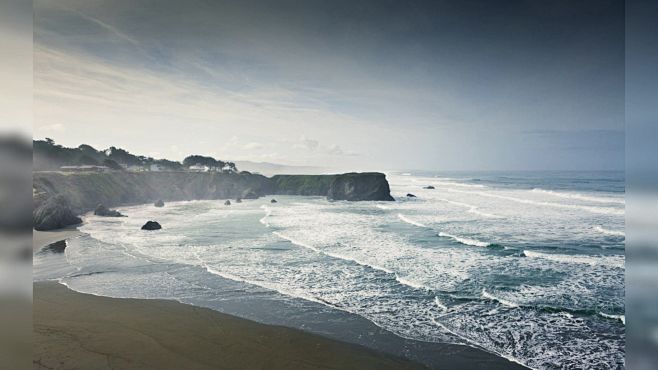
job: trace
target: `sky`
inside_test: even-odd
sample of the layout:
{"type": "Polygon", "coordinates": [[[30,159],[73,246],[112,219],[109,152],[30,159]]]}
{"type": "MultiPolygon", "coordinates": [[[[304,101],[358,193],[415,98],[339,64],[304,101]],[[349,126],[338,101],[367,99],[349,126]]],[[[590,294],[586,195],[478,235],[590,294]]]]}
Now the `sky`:
{"type": "Polygon", "coordinates": [[[68,147],[86,143],[99,148],[118,146],[138,154],[180,160],[193,152],[227,160],[246,160],[363,170],[417,169],[434,170],[615,170],[624,168],[624,2],[608,0],[578,1],[491,0],[475,1],[304,1],[116,0],[35,0],[34,5],[34,137],[49,137],[68,147]]]}

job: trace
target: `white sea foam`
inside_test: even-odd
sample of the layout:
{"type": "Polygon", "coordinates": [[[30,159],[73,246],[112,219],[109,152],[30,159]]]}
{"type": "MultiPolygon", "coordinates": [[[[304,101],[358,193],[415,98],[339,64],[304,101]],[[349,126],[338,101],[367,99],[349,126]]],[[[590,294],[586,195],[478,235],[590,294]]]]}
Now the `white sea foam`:
{"type": "Polygon", "coordinates": [[[480,211],[478,206],[473,205],[461,202],[451,200],[443,198],[438,199],[447,203],[468,208],[467,212],[490,218],[498,218],[501,217],[493,214],[480,211]]]}
{"type": "Polygon", "coordinates": [[[537,193],[553,196],[566,199],[570,199],[601,203],[606,203],[625,204],[625,200],[616,198],[608,197],[603,197],[587,195],[578,193],[568,192],[561,192],[549,190],[539,188],[535,188],[530,191],[537,193]]]}
{"type": "Polygon", "coordinates": [[[267,221],[268,217],[270,217],[272,213],[272,210],[268,207],[264,205],[262,205],[261,208],[266,212],[265,216],[260,219],[259,222],[267,227],[271,226],[270,225],[267,221]]]}
{"type": "Polygon", "coordinates": [[[608,314],[601,312],[599,314],[604,317],[611,319],[617,320],[621,321],[625,326],[625,315],[616,315],[608,314]]]}
{"type": "Polygon", "coordinates": [[[617,236],[621,237],[625,237],[625,232],[623,231],[612,230],[604,228],[601,226],[595,226],[594,229],[599,232],[606,235],[617,236]]]}
{"type": "Polygon", "coordinates": [[[459,189],[446,189],[450,192],[470,194],[493,198],[501,199],[524,204],[549,207],[578,210],[582,210],[593,213],[612,215],[624,215],[625,213],[624,209],[614,207],[592,206],[571,204],[567,204],[534,200],[521,198],[484,191],[467,191],[459,189]]]}
{"type": "Polygon", "coordinates": [[[409,279],[400,277],[396,273],[396,280],[400,283],[407,286],[411,287],[415,289],[428,290],[428,288],[422,284],[419,283],[409,279]]]}
{"type": "Polygon", "coordinates": [[[443,311],[445,311],[444,312],[449,310],[447,306],[446,306],[440,301],[438,297],[435,296],[434,299],[434,301],[437,307],[443,311]]]}
{"type": "Polygon", "coordinates": [[[462,244],[480,247],[486,247],[490,246],[490,243],[480,241],[475,239],[465,238],[442,232],[440,232],[437,236],[450,238],[462,244]]]}
{"type": "Polygon", "coordinates": [[[518,304],[495,296],[491,294],[484,289],[482,291],[482,297],[486,299],[496,301],[504,305],[505,306],[512,308],[518,308],[519,306],[518,304]]]}
{"type": "Polygon", "coordinates": [[[427,226],[419,222],[413,220],[409,218],[408,217],[398,213],[398,218],[403,221],[412,225],[420,227],[427,227],[427,226]]]}
{"type": "Polygon", "coordinates": [[[394,271],[383,267],[370,264],[348,256],[335,253],[329,252],[324,251],[309,244],[299,241],[281,233],[274,231],[273,234],[283,239],[287,240],[293,244],[309,249],[313,251],[330,257],[352,262],[356,263],[362,266],[368,267],[389,274],[394,274],[394,271]]]}
{"type": "MultiPolygon", "coordinates": [[[[443,331],[510,359],[518,359],[531,366],[543,369],[548,363],[575,368],[618,360],[624,340],[610,335],[626,319],[621,317],[603,318],[605,314],[582,316],[528,309],[549,302],[556,307],[565,307],[577,300],[578,307],[623,307],[623,294],[605,295],[623,288],[623,273],[608,266],[623,266],[623,256],[574,256],[528,251],[527,258],[519,258],[487,249],[447,247],[444,240],[426,238],[421,229],[389,227],[401,219],[447,231],[443,236],[464,244],[479,246],[490,245],[479,240],[503,240],[510,246],[547,241],[548,245],[589,239],[595,232],[593,225],[619,225],[619,214],[593,215],[576,208],[555,208],[527,206],[498,197],[481,198],[480,191],[448,184],[440,190],[419,193],[423,201],[384,204],[339,202],[329,203],[321,199],[282,197],[277,208],[246,201],[227,219],[220,219],[230,211],[219,203],[201,201],[193,207],[156,209],[158,220],[168,227],[158,234],[136,233],[144,217],[151,217],[152,206],[126,209],[130,216],[115,223],[100,218],[87,221],[90,232],[112,246],[95,247],[98,243],[85,239],[83,251],[68,248],[75,265],[95,272],[98,266],[110,266],[113,273],[73,278],[73,285],[100,292],[116,293],[125,290],[136,297],[151,294],[197,294],[179,283],[214,281],[212,274],[355,313],[394,333],[414,339],[437,341],[443,331]],[[475,281],[474,277],[486,279],[494,272],[519,274],[527,284],[500,291],[490,288],[477,295],[482,299],[443,302],[428,291],[455,292],[455,296],[473,296],[460,290],[475,281]],[[152,262],[122,256],[121,244],[131,253],[147,254],[159,270],[167,267],[161,261],[201,266],[212,275],[197,273],[190,280],[185,268],[166,271],[175,277],[161,282],[159,274],[129,275],[152,262]],[[563,276],[560,282],[546,286],[529,272],[545,267],[563,276]],[[505,223],[468,214],[490,210],[505,217],[505,223]],[[606,330],[604,334],[584,324],[585,320],[596,320],[606,330]],[[203,264],[192,256],[192,250],[204,260],[203,264]],[[392,212],[375,212],[373,206],[388,210],[392,212]],[[452,203],[439,200],[437,196],[446,196],[452,203]],[[286,245],[280,237],[298,246],[286,245]]],[[[484,193],[537,200],[567,201],[532,194],[525,190],[491,188],[484,193]]],[[[405,194],[412,177],[391,185],[396,193],[405,194]]],[[[601,243],[617,246],[618,240],[610,239],[601,243]]]]}
{"type": "Polygon", "coordinates": [[[624,268],[625,264],[625,260],[623,256],[597,256],[575,255],[558,254],[537,252],[535,251],[524,250],[523,253],[527,258],[540,258],[566,264],[585,264],[593,266],[601,265],[619,268],[624,268]]]}

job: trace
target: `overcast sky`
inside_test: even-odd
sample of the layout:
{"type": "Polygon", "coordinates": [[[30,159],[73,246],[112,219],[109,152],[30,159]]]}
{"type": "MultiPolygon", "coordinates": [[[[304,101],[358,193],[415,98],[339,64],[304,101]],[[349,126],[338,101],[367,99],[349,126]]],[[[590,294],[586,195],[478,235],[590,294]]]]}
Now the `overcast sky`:
{"type": "Polygon", "coordinates": [[[136,153],[179,160],[191,153],[212,155],[222,159],[263,161],[299,165],[320,165],[373,170],[397,169],[466,170],[622,169],[624,165],[624,5],[622,1],[347,1],[259,1],[161,0],[145,1],[35,0],[34,133],[36,138],[50,137],[69,147],[85,143],[101,148],[116,145],[136,153]]]}

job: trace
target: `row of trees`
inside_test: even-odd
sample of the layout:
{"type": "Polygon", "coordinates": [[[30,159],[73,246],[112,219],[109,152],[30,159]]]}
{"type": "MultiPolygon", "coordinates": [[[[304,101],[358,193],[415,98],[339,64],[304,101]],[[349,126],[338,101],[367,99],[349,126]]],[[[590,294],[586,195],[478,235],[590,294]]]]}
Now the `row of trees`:
{"type": "Polygon", "coordinates": [[[50,137],[43,140],[33,140],[33,162],[34,170],[58,170],[61,166],[101,165],[117,170],[133,166],[148,168],[152,165],[156,165],[160,168],[166,170],[180,171],[194,165],[200,165],[215,169],[222,169],[226,168],[238,172],[234,163],[217,160],[211,157],[192,155],[185,158],[183,163],[165,159],[155,159],[151,157],[133,154],[123,149],[112,146],[106,150],[100,151],[85,143],[75,148],[70,148],[57,144],[50,137]]]}
{"type": "Polygon", "coordinates": [[[187,168],[197,165],[200,166],[205,166],[209,168],[218,169],[227,169],[231,171],[237,171],[235,163],[231,162],[226,162],[219,160],[214,159],[213,157],[197,155],[190,155],[183,160],[183,166],[187,168]]]}

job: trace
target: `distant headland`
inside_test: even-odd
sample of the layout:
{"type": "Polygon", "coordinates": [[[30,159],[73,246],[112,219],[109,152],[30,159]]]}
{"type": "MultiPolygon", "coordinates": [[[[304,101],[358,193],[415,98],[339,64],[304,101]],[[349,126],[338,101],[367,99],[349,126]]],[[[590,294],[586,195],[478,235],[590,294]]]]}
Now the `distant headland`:
{"type": "Polygon", "coordinates": [[[246,171],[239,171],[235,163],[199,155],[190,155],[181,162],[132,154],[123,149],[114,147],[99,151],[85,143],[76,148],[69,148],[56,144],[52,139],[34,140],[33,213],[33,225],[36,230],[53,230],[82,222],[78,216],[93,210],[100,204],[109,207],[131,204],[153,203],[158,200],[175,201],[206,199],[252,199],[267,195],[288,195],[323,196],[330,200],[365,201],[393,201],[385,174],[374,172],[319,175],[276,175],[269,177],[246,171]]]}

